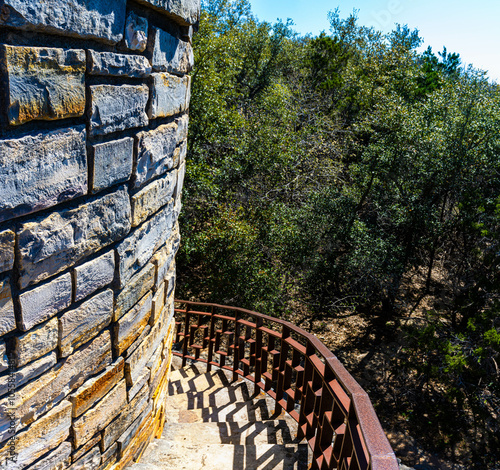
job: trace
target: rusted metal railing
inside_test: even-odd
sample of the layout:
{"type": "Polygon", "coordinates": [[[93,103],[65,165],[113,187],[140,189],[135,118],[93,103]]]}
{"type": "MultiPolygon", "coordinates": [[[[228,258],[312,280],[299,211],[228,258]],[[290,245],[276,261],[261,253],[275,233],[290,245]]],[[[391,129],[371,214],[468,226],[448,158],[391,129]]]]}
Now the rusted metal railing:
{"type": "Polygon", "coordinates": [[[234,381],[240,376],[253,382],[256,393],[263,390],[276,401],[276,412],[284,410],[298,422],[298,438],[307,440],[313,454],[312,469],[369,470],[398,470],[398,464],[367,394],[346,370],[333,353],[314,336],[288,322],[247,310],[220,305],[176,300],[176,344],[182,347],[182,352],[173,352],[183,358],[183,366],[188,359],[207,363],[207,372],[214,366],[232,371],[234,381]]]}

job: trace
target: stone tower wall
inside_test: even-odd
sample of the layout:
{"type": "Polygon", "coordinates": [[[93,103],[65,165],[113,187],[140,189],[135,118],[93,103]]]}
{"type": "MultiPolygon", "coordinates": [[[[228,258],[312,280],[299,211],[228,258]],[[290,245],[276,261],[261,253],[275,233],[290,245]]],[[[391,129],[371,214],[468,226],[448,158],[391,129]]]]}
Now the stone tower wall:
{"type": "Polygon", "coordinates": [[[193,66],[191,34],[199,18],[200,0],[0,0],[0,467],[11,469],[121,469],[138,457],[152,437],[161,433],[173,334],[173,305],[175,281],[175,256],[180,240],[178,218],[185,165],[190,79],[187,74],[193,66]]]}

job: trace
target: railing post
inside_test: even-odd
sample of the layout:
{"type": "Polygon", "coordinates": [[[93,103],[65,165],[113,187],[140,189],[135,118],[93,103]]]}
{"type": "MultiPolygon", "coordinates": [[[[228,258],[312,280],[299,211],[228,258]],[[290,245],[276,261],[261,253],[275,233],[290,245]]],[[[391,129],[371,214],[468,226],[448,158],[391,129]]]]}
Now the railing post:
{"type": "Polygon", "coordinates": [[[210,319],[210,324],[209,341],[208,345],[207,366],[207,372],[210,372],[212,370],[212,366],[211,362],[213,361],[213,352],[215,337],[215,318],[214,316],[215,312],[215,308],[212,304],[211,308],[210,319]]]}
{"type": "Polygon", "coordinates": [[[186,357],[188,353],[189,332],[189,327],[190,313],[189,315],[190,304],[186,303],[185,317],[184,330],[183,356],[182,359],[182,367],[186,366],[187,361],[186,357]]]}

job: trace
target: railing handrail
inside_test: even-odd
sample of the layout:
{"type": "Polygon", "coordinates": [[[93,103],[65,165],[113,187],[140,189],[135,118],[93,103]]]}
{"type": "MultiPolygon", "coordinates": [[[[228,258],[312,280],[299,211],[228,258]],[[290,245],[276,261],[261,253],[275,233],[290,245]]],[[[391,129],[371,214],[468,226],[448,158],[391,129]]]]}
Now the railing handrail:
{"type": "MultiPolygon", "coordinates": [[[[329,367],[343,391],[348,395],[354,416],[347,409],[348,428],[353,435],[353,427],[359,427],[359,433],[362,438],[363,453],[368,457],[365,468],[360,468],[361,464],[357,463],[350,465],[351,459],[345,459],[336,463],[330,456],[326,459],[320,455],[313,459],[313,468],[323,469],[338,468],[349,470],[351,468],[358,470],[397,470],[399,467],[392,449],[383,431],[375,411],[367,394],[336,357],[316,336],[303,330],[290,322],[249,310],[235,307],[211,303],[175,300],[176,304],[186,304],[186,310],[174,309],[179,313],[209,316],[213,319],[214,313],[217,309],[235,312],[235,318],[230,320],[238,323],[237,314],[243,314],[259,320],[279,325],[286,331],[291,332],[305,339],[309,346],[308,351],[314,351],[314,354],[305,352],[304,357],[308,359],[317,353],[324,359],[325,366],[329,367]],[[210,308],[210,312],[198,312],[189,309],[197,306],[210,308]]],[[[207,363],[209,370],[211,365],[216,365],[214,361],[198,358],[198,352],[195,357],[187,355],[188,342],[186,340],[184,352],[175,354],[182,357],[187,357],[207,363]]],[[[318,431],[314,430],[314,436],[306,436],[311,447],[315,447],[318,453],[319,445],[315,438],[318,431]]],[[[233,374],[243,375],[235,361],[232,368],[223,364],[223,368],[232,370],[233,374]]],[[[282,401],[278,395],[269,390],[264,390],[276,400],[277,410],[283,407],[277,402],[282,401]]],[[[190,334],[187,330],[189,315],[184,326],[185,330],[183,334],[177,331],[177,340],[181,335],[190,339],[190,334]]],[[[325,382],[326,378],[322,376],[323,382],[322,387],[326,385],[333,396],[337,399],[336,392],[325,382]]],[[[297,413],[290,413],[301,425],[300,420],[306,418],[297,418],[297,413]]],[[[301,397],[305,397],[305,382],[300,393],[301,397]]],[[[254,378],[244,375],[249,379],[262,388],[254,378]]],[[[360,458],[354,449],[356,461],[360,458]]],[[[216,341],[211,336],[209,341],[216,341]]],[[[284,339],[280,334],[282,345],[284,339]]],[[[292,346],[293,351],[298,351],[292,346]]],[[[279,371],[283,375],[285,371],[279,371]]],[[[351,434],[351,440],[355,439],[351,434]]],[[[355,444],[350,444],[354,448],[355,444]]]]}

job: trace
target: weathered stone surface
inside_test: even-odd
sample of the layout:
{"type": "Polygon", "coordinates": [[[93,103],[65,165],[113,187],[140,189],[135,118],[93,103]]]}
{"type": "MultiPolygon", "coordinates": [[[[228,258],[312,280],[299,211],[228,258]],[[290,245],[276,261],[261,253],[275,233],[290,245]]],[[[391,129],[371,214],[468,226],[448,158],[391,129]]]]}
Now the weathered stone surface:
{"type": "Polygon", "coordinates": [[[152,100],[150,114],[150,118],[154,119],[162,117],[168,117],[185,111],[189,108],[190,92],[190,76],[180,77],[165,73],[152,73],[153,80],[152,95],[152,100]]]}
{"type": "Polygon", "coordinates": [[[138,16],[134,13],[130,12],[127,18],[126,22],[125,37],[125,41],[126,47],[132,50],[141,51],[141,52],[145,50],[147,45],[148,27],[148,21],[144,18],[138,16]]]}
{"type": "Polygon", "coordinates": [[[157,267],[155,282],[156,288],[159,289],[164,280],[168,277],[169,270],[171,269],[174,258],[180,245],[180,237],[178,224],[174,229],[171,237],[163,249],[159,251],[154,255],[153,262],[157,267]]]}
{"type": "Polygon", "coordinates": [[[120,287],[124,287],[129,279],[145,265],[151,258],[156,251],[164,244],[171,234],[172,228],[172,221],[173,205],[171,200],[171,203],[150,219],[139,227],[134,230],[130,235],[117,246],[116,250],[119,257],[119,265],[120,287]]]}
{"type": "Polygon", "coordinates": [[[168,287],[166,295],[167,299],[172,295],[175,289],[176,280],[176,276],[175,263],[174,261],[174,268],[170,270],[168,275],[167,277],[168,283],[168,287]]]}
{"type": "MultiPolygon", "coordinates": [[[[21,470],[42,456],[48,451],[57,447],[69,436],[69,429],[71,425],[71,403],[64,401],[54,408],[45,415],[31,425],[27,430],[17,434],[15,444],[16,462],[9,461],[8,470],[21,470]]],[[[0,451],[0,462],[6,462],[9,455],[9,441],[0,451]]]]}
{"type": "Polygon", "coordinates": [[[100,451],[99,446],[96,446],[86,454],[78,459],[77,461],[72,464],[69,470],[94,470],[99,468],[101,461],[101,455],[100,451]]]}
{"type": "Polygon", "coordinates": [[[74,269],[75,293],[75,300],[77,301],[81,300],[90,295],[99,289],[112,283],[114,278],[115,263],[114,252],[111,251],[74,269]]]}
{"type": "Polygon", "coordinates": [[[22,29],[76,36],[92,39],[98,39],[113,43],[119,42],[123,37],[126,9],[126,0],[46,0],[37,2],[35,9],[32,0],[3,0],[0,19],[0,25],[10,26],[22,29]]]}
{"type": "Polygon", "coordinates": [[[125,138],[119,140],[96,145],[93,147],[94,151],[93,156],[93,169],[91,177],[91,182],[92,192],[95,193],[119,183],[128,181],[132,173],[133,161],[133,148],[134,142],[132,138],[125,138]]]}
{"type": "Polygon", "coordinates": [[[141,427],[152,411],[152,404],[150,403],[141,414],[126,430],[118,439],[117,442],[119,451],[119,455],[122,456],[127,448],[131,442],[136,436],[141,427]]]}
{"type": "Polygon", "coordinates": [[[15,217],[31,213],[57,204],[84,194],[87,190],[86,130],[84,126],[48,132],[39,132],[35,135],[26,136],[19,138],[0,141],[0,179],[2,183],[0,187],[0,222],[15,217]]]}
{"type": "Polygon", "coordinates": [[[115,324],[115,339],[116,337],[115,348],[118,355],[122,354],[140,335],[148,323],[152,305],[152,294],[150,292],[142,299],[126,314],[115,324]]]}
{"type": "Polygon", "coordinates": [[[175,170],[170,172],[166,175],[154,181],[132,196],[131,200],[132,216],[132,226],[135,227],[139,225],[169,202],[174,192],[177,178],[177,173],[175,170]]]}
{"type": "Polygon", "coordinates": [[[11,289],[10,283],[8,278],[0,278],[0,335],[3,335],[15,329],[16,328],[16,324],[14,312],[14,306],[12,298],[11,289]]]}
{"type": "Polygon", "coordinates": [[[105,330],[102,334],[68,358],[61,361],[54,367],[37,379],[30,382],[17,391],[14,397],[6,397],[0,400],[0,443],[11,437],[10,418],[8,410],[13,410],[15,421],[14,431],[20,430],[32,423],[42,415],[62,401],[69,393],[83,384],[88,377],[98,373],[111,363],[112,356],[111,351],[111,340],[109,332],[105,330]]]}
{"type": "Polygon", "coordinates": [[[65,441],[49,454],[46,457],[29,467],[29,470],[63,470],[69,467],[71,463],[71,455],[72,447],[70,442],[65,441]]]}
{"type": "Polygon", "coordinates": [[[124,408],[122,410],[116,419],[103,429],[102,437],[101,450],[104,451],[110,447],[127,428],[143,411],[148,404],[149,396],[149,391],[147,383],[143,388],[129,404],[124,408]]]}
{"type": "Polygon", "coordinates": [[[8,85],[7,90],[7,113],[10,124],[17,125],[33,120],[53,120],[83,116],[85,109],[85,72],[86,66],[84,50],[66,50],[54,48],[46,48],[3,45],[3,67],[6,74],[8,85]]]}
{"type": "Polygon", "coordinates": [[[199,21],[200,13],[200,0],[139,0],[140,3],[143,3],[151,6],[174,17],[179,23],[189,25],[197,23],[199,21]]]}
{"type": "Polygon", "coordinates": [[[24,331],[26,331],[52,317],[67,307],[71,304],[72,290],[72,282],[71,275],[67,273],[45,284],[23,293],[19,297],[21,308],[21,325],[24,331]]]}
{"type": "Polygon", "coordinates": [[[80,446],[92,437],[95,433],[104,429],[122,409],[126,405],[127,399],[125,380],[117,385],[100,401],[92,408],[88,410],[81,416],[77,419],[73,421],[72,430],[74,438],[74,443],[76,447],[80,446]]]}
{"type": "Polygon", "coordinates": [[[89,49],[89,74],[94,75],[123,76],[137,78],[145,77],[150,75],[152,69],[150,64],[146,57],[138,55],[133,55],[119,54],[108,52],[96,52],[89,49]]]}
{"type": "Polygon", "coordinates": [[[149,88],[145,85],[140,85],[136,86],[128,85],[96,85],[90,87],[92,105],[90,121],[90,133],[93,135],[102,135],[127,129],[137,127],[142,127],[148,124],[148,117],[146,114],[146,107],[149,97],[149,88]]]}
{"type": "Polygon", "coordinates": [[[0,396],[7,394],[12,389],[13,383],[17,389],[29,381],[39,376],[57,363],[57,356],[56,352],[52,352],[30,363],[24,367],[17,369],[11,374],[0,378],[0,396]]]}
{"type": "Polygon", "coordinates": [[[165,303],[165,283],[161,282],[160,286],[154,296],[153,301],[151,314],[149,322],[152,327],[157,321],[159,319],[165,303]]]}
{"type": "Polygon", "coordinates": [[[11,230],[8,230],[0,232],[0,273],[12,269],[14,262],[15,233],[11,230]]]}
{"type": "Polygon", "coordinates": [[[178,199],[180,197],[183,188],[186,169],[186,167],[185,163],[182,163],[177,172],[177,183],[175,187],[175,191],[173,195],[174,199],[178,199]]]}
{"type": "Polygon", "coordinates": [[[150,334],[148,336],[136,350],[126,359],[125,368],[125,375],[128,386],[133,386],[142,374],[147,363],[158,346],[163,340],[168,330],[168,320],[169,312],[168,308],[165,308],[160,318],[151,330],[150,334]]]}
{"type": "Polygon", "coordinates": [[[121,187],[116,192],[94,199],[73,209],[65,209],[23,224],[18,232],[20,263],[20,282],[21,288],[44,279],[68,267],[87,256],[120,239],[130,231],[130,202],[126,188],[121,187]]]}
{"type": "Polygon", "coordinates": [[[179,156],[178,163],[181,164],[185,162],[186,161],[187,151],[187,142],[184,142],[180,144],[178,148],[179,150],[179,156]]]}
{"type": "Polygon", "coordinates": [[[73,405],[72,417],[77,417],[86,411],[111,390],[124,376],[124,360],[120,356],[115,362],[115,363],[108,367],[99,375],[89,380],[83,385],[72,395],[69,398],[73,405]]]}
{"type": "Polygon", "coordinates": [[[6,345],[4,341],[0,341],[0,372],[2,372],[7,369],[9,368],[9,358],[7,357],[6,350],[6,345]]]}
{"type": "MultiPolygon", "coordinates": [[[[72,453],[72,462],[76,462],[90,450],[99,445],[101,438],[101,436],[99,432],[98,434],[88,441],[83,445],[72,453]]],[[[100,456],[100,451],[99,454],[100,456]]]]}
{"type": "Polygon", "coordinates": [[[135,188],[138,188],[155,177],[163,174],[173,168],[173,158],[178,139],[177,130],[177,126],[174,122],[167,125],[163,125],[151,131],[141,132],[137,135],[137,162],[135,188]]]}
{"type": "Polygon", "coordinates": [[[168,72],[181,75],[188,73],[192,70],[194,63],[194,57],[192,48],[190,43],[182,40],[160,29],[156,29],[154,39],[154,45],[152,57],[152,64],[154,72],[168,72]]]}
{"type": "Polygon", "coordinates": [[[151,326],[148,324],[144,329],[140,335],[128,349],[126,350],[125,359],[128,359],[142,343],[149,334],[151,330],[151,326]]]}
{"type": "Polygon", "coordinates": [[[131,402],[137,395],[140,390],[143,389],[144,385],[148,383],[150,379],[151,375],[151,370],[146,368],[141,376],[140,375],[136,382],[132,387],[127,390],[128,397],[128,401],[131,402]]]}
{"type": "MultiPolygon", "coordinates": [[[[102,462],[103,464],[113,457],[113,455],[116,459],[118,448],[118,446],[116,442],[103,452],[102,453],[102,462]]],[[[101,469],[99,470],[102,470],[102,466],[101,469]]]]}
{"type": "Polygon", "coordinates": [[[163,359],[162,354],[163,348],[163,344],[161,341],[159,345],[146,365],[146,367],[150,369],[151,373],[151,377],[150,384],[153,384],[157,378],[157,374],[162,364],[163,359]]]}
{"type": "Polygon", "coordinates": [[[20,367],[41,357],[57,348],[58,340],[58,322],[57,318],[53,318],[53,319],[42,325],[29,331],[28,333],[14,338],[14,352],[16,359],[16,366],[20,367]]]}
{"type": "Polygon", "coordinates": [[[77,348],[95,336],[104,328],[110,324],[113,312],[113,291],[109,289],[93,297],[85,302],[77,308],[66,312],[59,320],[60,350],[62,357],[68,357],[77,348]]]}
{"type": "Polygon", "coordinates": [[[155,266],[150,263],[127,282],[126,286],[118,295],[116,299],[114,316],[113,321],[117,321],[121,316],[127,312],[153,287],[155,280],[155,266]]]}
{"type": "Polygon", "coordinates": [[[177,132],[177,144],[186,143],[187,138],[188,136],[189,114],[184,114],[175,120],[176,123],[178,127],[177,132]]]}

